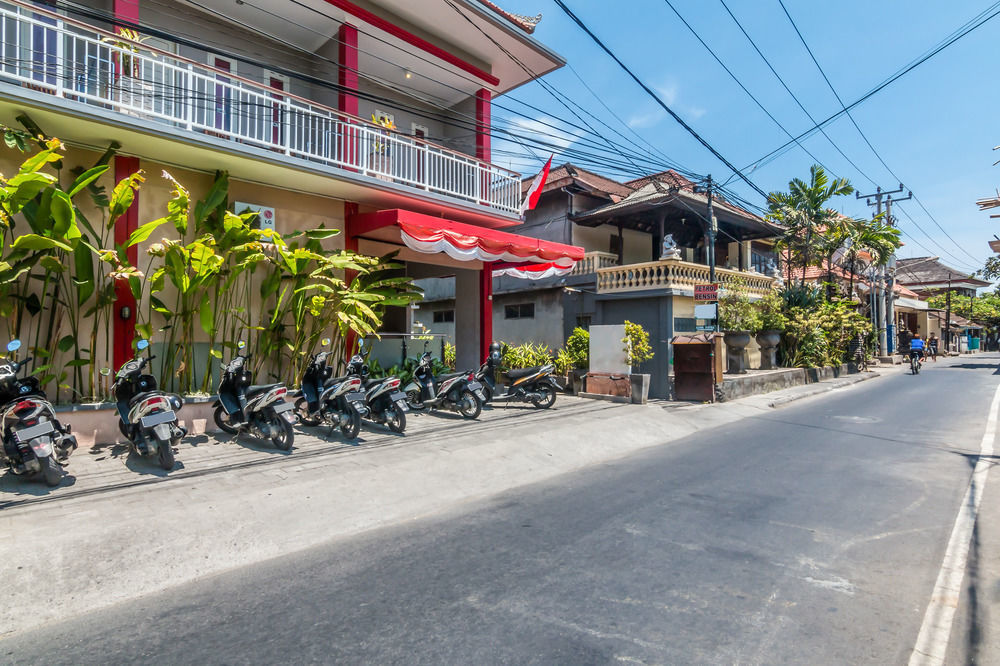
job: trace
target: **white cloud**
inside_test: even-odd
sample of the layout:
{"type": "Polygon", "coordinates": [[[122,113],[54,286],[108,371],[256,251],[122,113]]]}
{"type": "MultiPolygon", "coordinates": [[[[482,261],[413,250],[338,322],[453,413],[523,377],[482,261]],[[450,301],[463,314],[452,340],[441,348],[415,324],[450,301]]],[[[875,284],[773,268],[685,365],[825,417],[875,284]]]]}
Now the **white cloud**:
{"type": "Polygon", "coordinates": [[[633,129],[640,129],[653,127],[661,121],[666,113],[660,109],[656,109],[646,113],[640,113],[630,116],[626,121],[629,127],[633,129]]]}
{"type": "Polygon", "coordinates": [[[551,126],[560,127],[560,123],[552,118],[545,116],[537,119],[519,118],[512,119],[513,131],[521,136],[535,137],[544,142],[553,146],[552,150],[557,153],[564,151],[579,140],[584,135],[584,130],[562,129],[556,130],[551,126]]]}

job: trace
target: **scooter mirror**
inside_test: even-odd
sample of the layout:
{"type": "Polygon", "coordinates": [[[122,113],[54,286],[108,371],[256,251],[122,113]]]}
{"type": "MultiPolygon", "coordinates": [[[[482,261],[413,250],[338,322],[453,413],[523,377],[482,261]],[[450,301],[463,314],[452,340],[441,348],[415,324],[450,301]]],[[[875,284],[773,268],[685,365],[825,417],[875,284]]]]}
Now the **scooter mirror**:
{"type": "Polygon", "coordinates": [[[246,345],[245,341],[241,341],[243,340],[239,341],[237,345],[238,349],[242,350],[245,349],[246,345]]]}
{"type": "Polygon", "coordinates": [[[145,339],[142,339],[137,342],[136,346],[137,350],[141,351],[147,349],[149,346],[149,341],[145,339]]]}
{"type": "Polygon", "coordinates": [[[21,346],[21,341],[18,339],[14,339],[9,342],[6,347],[8,351],[12,352],[18,350],[21,346]]]}
{"type": "Polygon", "coordinates": [[[325,347],[329,346],[331,343],[331,339],[329,338],[324,338],[321,340],[321,344],[324,348],[325,347]]]}
{"type": "Polygon", "coordinates": [[[105,367],[99,370],[100,375],[104,376],[105,377],[110,376],[111,372],[111,368],[105,367]]]}

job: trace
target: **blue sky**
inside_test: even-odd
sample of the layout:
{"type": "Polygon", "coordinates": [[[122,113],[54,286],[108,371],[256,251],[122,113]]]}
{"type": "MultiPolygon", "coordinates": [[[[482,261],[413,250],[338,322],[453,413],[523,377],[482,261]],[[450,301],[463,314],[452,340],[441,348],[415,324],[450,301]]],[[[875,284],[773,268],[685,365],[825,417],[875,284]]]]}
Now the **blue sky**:
{"type": "MultiPolygon", "coordinates": [[[[991,254],[986,242],[1000,232],[1000,222],[975,207],[975,199],[993,195],[1000,184],[1000,152],[991,149],[1000,143],[1000,86],[994,80],[999,58],[1000,15],[855,108],[851,113],[886,163],[957,242],[957,248],[913,200],[900,204],[896,212],[906,245],[899,253],[902,257],[936,255],[955,269],[973,271],[991,254]]],[[[789,139],[733,81],[662,0],[565,0],[567,5],[689,124],[730,161],[742,169],[789,139]]],[[[989,6],[988,0],[820,3],[808,0],[784,0],[787,8],[845,104],[853,101],[989,6]]],[[[534,36],[563,56],[608,107],[654,148],[693,171],[724,181],[733,174],[656,105],[550,0],[501,0],[504,9],[527,15],[544,14],[534,36]]],[[[675,7],[771,114],[794,135],[813,125],[763,62],[718,0],[671,0],[675,7]]],[[[777,0],[725,0],[727,4],[806,109],[819,121],[841,108],[802,45],[777,0]]],[[[828,169],[866,193],[899,186],[844,115],[825,130],[859,170],[847,162],[821,133],[802,142],[828,169]]],[[[813,159],[796,146],[781,157],[753,172],[751,178],[763,191],[785,189],[792,176],[806,178],[813,159]]],[[[544,79],[616,129],[628,134],[567,66],[544,79]]],[[[512,93],[547,113],[526,112],[537,119],[576,119],[536,82],[512,93]]],[[[834,200],[835,207],[852,216],[870,215],[870,209],[852,196],[834,200]]],[[[732,189],[756,204],[764,204],[760,196],[736,179],[732,189]]],[[[526,174],[538,170],[538,162],[513,160],[512,166],[526,174]]],[[[577,132],[570,131],[561,143],[570,144],[577,132]]],[[[539,126],[521,118],[525,131],[539,126]]],[[[498,155],[494,161],[503,165],[512,158],[498,155]]],[[[557,155],[553,164],[567,160],[557,155]]]]}

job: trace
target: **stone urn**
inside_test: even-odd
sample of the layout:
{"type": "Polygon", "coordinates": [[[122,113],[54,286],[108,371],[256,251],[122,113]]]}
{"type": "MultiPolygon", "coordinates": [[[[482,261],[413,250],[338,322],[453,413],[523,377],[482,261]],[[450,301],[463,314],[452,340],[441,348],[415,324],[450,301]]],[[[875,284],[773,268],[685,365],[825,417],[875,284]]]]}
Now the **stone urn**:
{"type": "Polygon", "coordinates": [[[749,331],[726,331],[724,334],[724,340],[727,347],[727,373],[732,374],[745,374],[747,371],[745,357],[745,349],[751,340],[751,335],[749,331]]]}
{"type": "Polygon", "coordinates": [[[776,359],[776,352],[781,340],[781,331],[777,330],[766,330],[758,333],[756,337],[761,353],[761,369],[775,369],[778,367],[776,359]]]}

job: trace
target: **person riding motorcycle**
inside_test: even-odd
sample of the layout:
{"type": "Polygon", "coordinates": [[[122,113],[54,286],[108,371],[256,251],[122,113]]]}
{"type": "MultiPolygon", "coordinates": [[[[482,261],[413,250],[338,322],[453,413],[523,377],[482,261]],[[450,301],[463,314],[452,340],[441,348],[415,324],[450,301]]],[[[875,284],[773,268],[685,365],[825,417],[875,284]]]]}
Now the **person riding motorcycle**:
{"type": "Polygon", "coordinates": [[[910,353],[911,357],[915,352],[919,357],[923,362],[925,354],[925,342],[917,332],[910,341],[910,353]]]}

